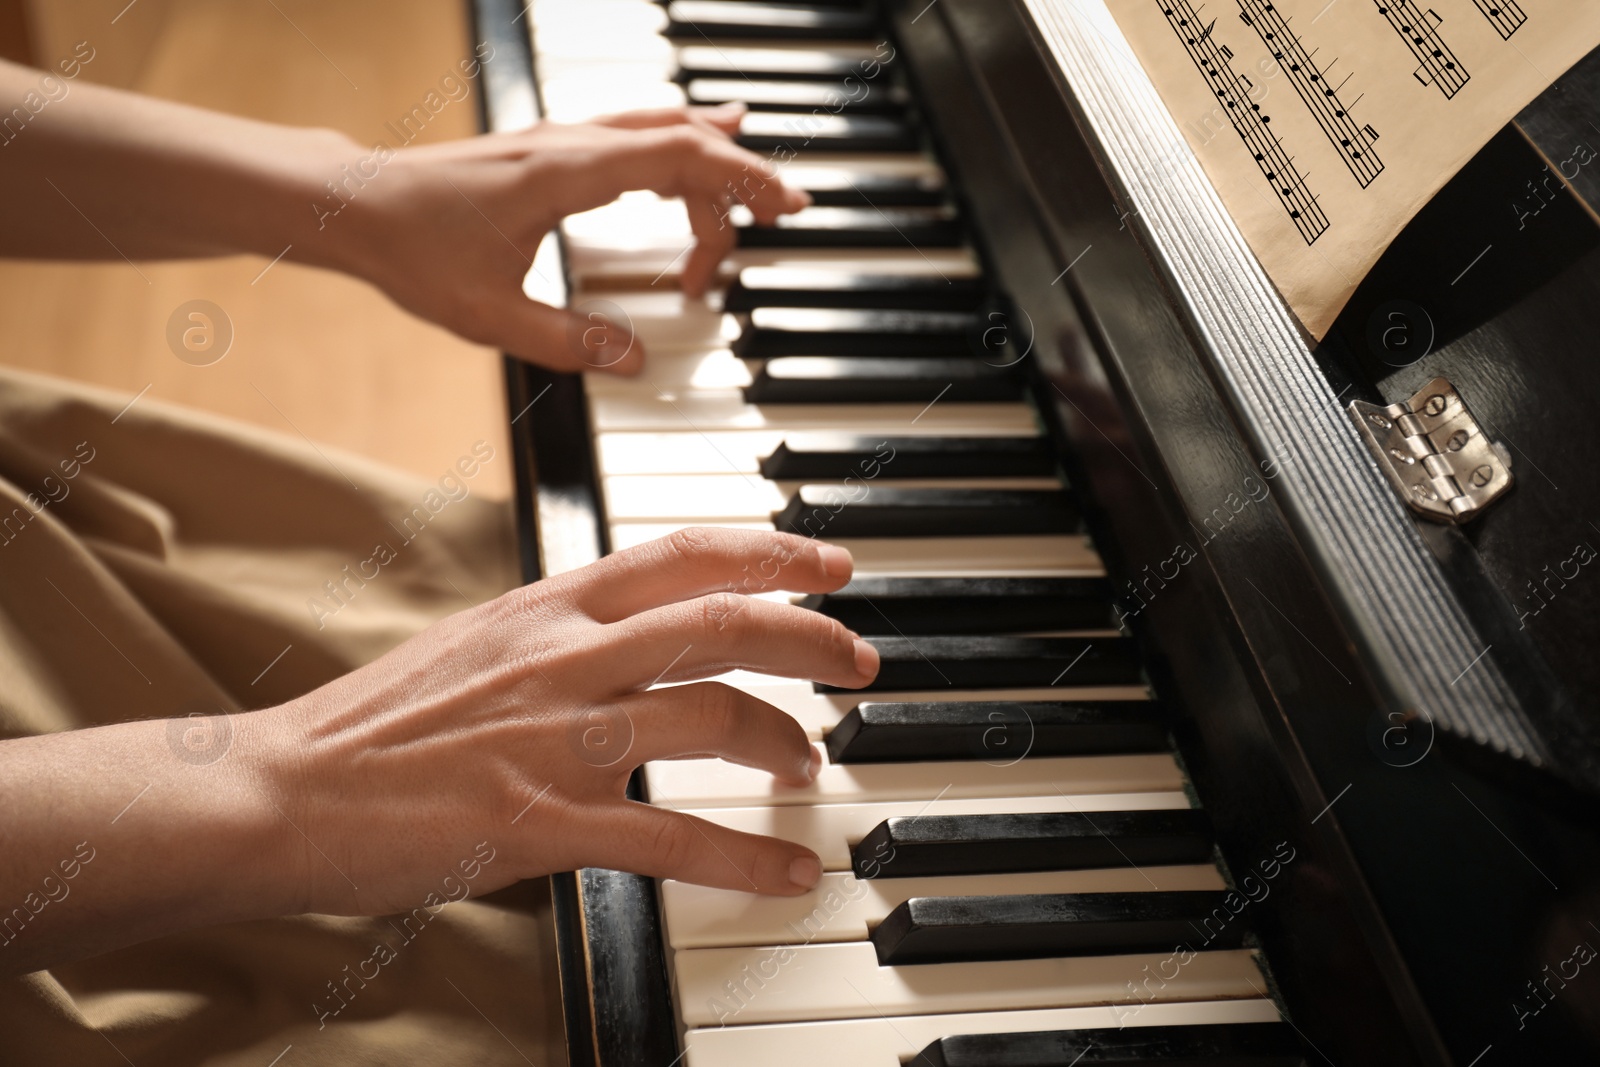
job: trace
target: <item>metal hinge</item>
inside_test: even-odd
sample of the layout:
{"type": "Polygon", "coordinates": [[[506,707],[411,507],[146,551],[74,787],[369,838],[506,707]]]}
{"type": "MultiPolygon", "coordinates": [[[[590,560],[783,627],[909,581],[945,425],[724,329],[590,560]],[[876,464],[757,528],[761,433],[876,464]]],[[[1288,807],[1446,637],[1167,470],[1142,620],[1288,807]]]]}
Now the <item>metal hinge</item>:
{"type": "Polygon", "coordinates": [[[1463,524],[1513,486],[1509,456],[1503,447],[1486,439],[1462,398],[1448,379],[1435,377],[1407,400],[1386,407],[1356,400],[1347,409],[1389,481],[1410,508],[1432,521],[1463,524]]]}

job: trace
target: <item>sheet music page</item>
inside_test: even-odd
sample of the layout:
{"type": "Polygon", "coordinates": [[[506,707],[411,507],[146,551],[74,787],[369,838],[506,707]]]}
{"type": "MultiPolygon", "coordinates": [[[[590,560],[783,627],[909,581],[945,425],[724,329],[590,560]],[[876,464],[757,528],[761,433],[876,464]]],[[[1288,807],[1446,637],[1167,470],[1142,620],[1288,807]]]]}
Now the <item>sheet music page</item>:
{"type": "MultiPolygon", "coordinates": [[[[1251,247],[1306,329],[1320,340],[1365,274],[1410,219],[1487,141],[1566,70],[1600,43],[1600,0],[1108,0],[1108,7],[1251,247]]],[[[1559,167],[1600,166],[1599,129],[1559,167]]],[[[1528,188],[1506,189],[1506,211],[1531,200],[1528,188]]],[[[1530,181],[1559,187],[1559,175],[1529,174],[1530,181]]]]}

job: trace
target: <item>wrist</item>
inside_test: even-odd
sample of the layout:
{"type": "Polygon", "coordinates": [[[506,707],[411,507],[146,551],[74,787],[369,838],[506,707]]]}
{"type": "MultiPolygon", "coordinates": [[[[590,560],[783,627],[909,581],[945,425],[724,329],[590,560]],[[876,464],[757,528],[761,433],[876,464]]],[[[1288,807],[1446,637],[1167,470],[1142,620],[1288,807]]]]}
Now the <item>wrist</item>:
{"type": "Polygon", "coordinates": [[[302,237],[290,257],[310,264],[336,270],[369,280],[383,257],[378,248],[383,228],[374,218],[384,182],[393,181],[388,172],[397,153],[386,145],[365,147],[333,131],[315,131],[329,136],[321,139],[300,187],[301,203],[298,207],[302,237]]]}
{"type": "Polygon", "coordinates": [[[242,871],[249,872],[249,883],[256,887],[252,909],[262,917],[302,914],[312,909],[310,862],[316,857],[303,807],[304,796],[302,748],[295,702],[286,705],[229,716],[236,725],[226,788],[235,799],[240,816],[234,846],[238,849],[242,871]]]}

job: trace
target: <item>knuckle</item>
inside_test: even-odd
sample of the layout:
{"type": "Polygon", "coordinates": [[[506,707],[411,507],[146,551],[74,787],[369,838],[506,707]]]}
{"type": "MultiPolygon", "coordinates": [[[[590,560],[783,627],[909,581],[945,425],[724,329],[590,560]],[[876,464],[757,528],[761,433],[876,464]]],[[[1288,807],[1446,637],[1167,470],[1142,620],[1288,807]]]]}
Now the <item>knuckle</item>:
{"type": "Polygon", "coordinates": [[[717,549],[717,537],[715,531],[702,527],[689,527],[672,532],[664,540],[666,551],[678,562],[686,566],[695,567],[703,565],[715,557],[717,549]]]}
{"type": "Polygon", "coordinates": [[[734,736],[740,727],[741,719],[739,712],[737,691],[724,683],[708,682],[697,687],[698,704],[696,711],[702,728],[708,736],[723,738],[734,736]]]}
{"type": "Polygon", "coordinates": [[[700,599],[700,624],[707,636],[729,632],[736,637],[747,632],[746,603],[745,599],[736,593],[724,591],[710,594],[700,599]]]}

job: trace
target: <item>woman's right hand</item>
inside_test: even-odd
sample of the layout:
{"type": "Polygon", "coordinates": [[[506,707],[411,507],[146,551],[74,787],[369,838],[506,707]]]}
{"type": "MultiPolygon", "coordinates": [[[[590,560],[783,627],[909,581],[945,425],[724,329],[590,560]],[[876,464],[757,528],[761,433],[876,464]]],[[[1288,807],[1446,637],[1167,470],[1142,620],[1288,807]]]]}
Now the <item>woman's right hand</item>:
{"type": "Polygon", "coordinates": [[[441,622],[371,664],[288,704],[253,714],[263,719],[251,733],[263,743],[291,876],[301,888],[292,910],[340,914],[386,914],[415,907],[485,841],[494,856],[471,883],[474,895],[522,879],[588,865],[770,894],[798,895],[821,877],[817,856],[796,844],[729,830],[691,815],[627,800],[623,789],[632,770],[646,760],[712,756],[769,771],[786,782],[803,785],[815,775],[814,750],[793,718],[753,696],[712,681],[650,690],[657,682],[688,682],[738,668],[850,687],[868,684],[879,667],[875,649],[837,622],[805,609],[749,596],[775,590],[822,594],[839,588],[851,578],[851,558],[839,548],[790,534],[692,528],[518,590],[441,622]]]}

